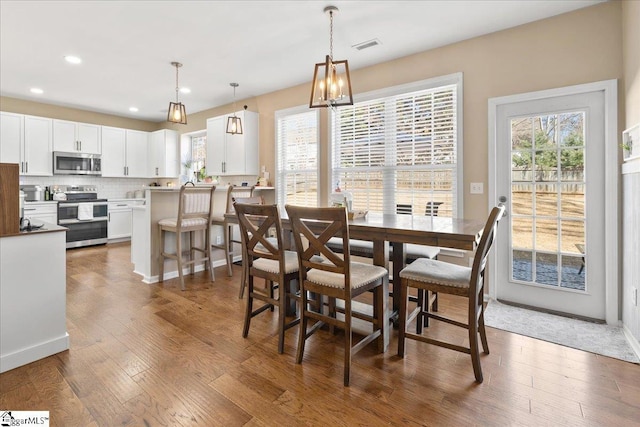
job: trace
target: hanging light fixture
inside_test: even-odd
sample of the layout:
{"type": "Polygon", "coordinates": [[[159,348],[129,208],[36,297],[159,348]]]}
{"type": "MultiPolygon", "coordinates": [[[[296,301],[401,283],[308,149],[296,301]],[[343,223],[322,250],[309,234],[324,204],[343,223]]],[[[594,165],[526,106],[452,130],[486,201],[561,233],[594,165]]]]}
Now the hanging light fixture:
{"type": "Polygon", "coordinates": [[[241,118],[236,116],[235,109],[235,94],[236,88],[240,85],[237,83],[230,83],[230,86],[232,86],[234,91],[233,106],[233,116],[228,117],[227,127],[226,129],[226,133],[233,134],[243,134],[243,131],[241,118]]]}
{"type": "Polygon", "coordinates": [[[309,108],[331,107],[335,107],[347,105],[353,105],[353,98],[348,64],[347,60],[334,61],[333,56],[333,16],[339,9],[334,6],[327,6],[323,11],[329,14],[330,22],[330,54],[326,56],[325,62],[315,64],[315,68],[314,73],[309,108]]]}
{"type": "Polygon", "coordinates": [[[171,62],[171,66],[175,66],[176,70],[176,102],[170,102],[169,107],[167,120],[174,123],[187,124],[187,119],[186,110],[184,104],[179,102],[179,92],[178,73],[178,69],[183,65],[178,62],[171,62]]]}

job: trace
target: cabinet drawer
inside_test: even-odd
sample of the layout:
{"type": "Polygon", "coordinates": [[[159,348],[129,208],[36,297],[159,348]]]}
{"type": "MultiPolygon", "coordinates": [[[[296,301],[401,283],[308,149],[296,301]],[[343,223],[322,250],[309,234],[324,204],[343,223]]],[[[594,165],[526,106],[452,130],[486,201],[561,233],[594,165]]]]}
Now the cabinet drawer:
{"type": "Polygon", "coordinates": [[[34,215],[46,215],[55,214],[57,217],[57,203],[33,203],[25,202],[24,207],[25,217],[27,214],[34,215]]]}

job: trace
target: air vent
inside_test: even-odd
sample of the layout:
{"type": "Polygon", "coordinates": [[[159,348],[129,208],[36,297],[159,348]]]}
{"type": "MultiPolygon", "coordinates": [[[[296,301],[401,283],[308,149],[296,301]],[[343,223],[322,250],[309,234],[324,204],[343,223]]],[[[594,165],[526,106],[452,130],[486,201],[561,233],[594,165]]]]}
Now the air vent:
{"type": "Polygon", "coordinates": [[[374,46],[380,45],[382,43],[377,39],[373,39],[371,40],[370,40],[353,45],[352,47],[358,50],[362,50],[373,47],[374,46]]]}

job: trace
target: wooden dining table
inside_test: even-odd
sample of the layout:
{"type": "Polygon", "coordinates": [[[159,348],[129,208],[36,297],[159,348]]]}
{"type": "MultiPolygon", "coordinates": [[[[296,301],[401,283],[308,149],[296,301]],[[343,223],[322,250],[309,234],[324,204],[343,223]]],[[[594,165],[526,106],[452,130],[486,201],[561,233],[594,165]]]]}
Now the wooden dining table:
{"type": "MultiPolygon", "coordinates": [[[[369,212],[366,216],[349,220],[349,230],[350,238],[369,241],[373,242],[373,264],[388,268],[391,260],[393,265],[392,278],[399,278],[400,271],[406,266],[406,252],[405,247],[408,243],[472,251],[476,246],[481,236],[485,220],[460,219],[437,216],[416,216],[401,214],[385,214],[369,212]],[[394,257],[390,259],[390,246],[394,257]]],[[[290,231],[291,227],[286,211],[281,209],[281,216],[283,228],[290,231]]],[[[400,304],[400,297],[399,292],[393,292],[393,313],[397,314],[400,304]]],[[[230,221],[238,222],[235,214],[227,214],[230,221]]]]}

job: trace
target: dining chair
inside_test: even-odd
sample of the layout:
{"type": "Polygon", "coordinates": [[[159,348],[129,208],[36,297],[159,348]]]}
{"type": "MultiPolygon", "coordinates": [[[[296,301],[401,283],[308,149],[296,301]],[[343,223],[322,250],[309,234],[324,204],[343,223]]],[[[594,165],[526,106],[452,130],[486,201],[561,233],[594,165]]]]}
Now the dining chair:
{"type": "Polygon", "coordinates": [[[248,204],[235,202],[235,211],[238,221],[243,247],[243,263],[247,276],[248,293],[242,337],[247,338],[252,318],[268,309],[278,308],[278,352],[283,354],[285,331],[298,324],[299,318],[286,322],[286,316],[287,308],[291,302],[297,300],[296,291],[292,288],[298,279],[298,261],[296,252],[283,250],[282,226],[278,206],[252,203],[248,204]],[[261,278],[265,280],[266,287],[264,292],[254,286],[255,278],[261,278]],[[257,308],[253,308],[254,300],[259,300],[265,303],[257,308]],[[271,231],[275,229],[275,242],[271,231]]]}
{"type": "MultiPolygon", "coordinates": [[[[418,318],[416,324],[416,331],[419,335],[422,331],[422,327],[429,327],[429,318],[421,313],[431,311],[438,312],[438,297],[437,292],[433,292],[426,290],[418,289],[416,297],[409,297],[409,301],[416,302],[419,309],[418,314],[418,318]]],[[[405,259],[408,264],[418,259],[423,258],[436,260],[440,252],[440,248],[433,246],[414,244],[410,243],[405,245],[405,259]]],[[[413,206],[410,204],[396,204],[396,213],[403,215],[413,215],[413,206]]],[[[431,216],[437,216],[437,208],[443,202],[427,202],[428,208],[432,203],[435,207],[435,211],[431,211],[431,216]]],[[[393,246],[390,252],[391,258],[393,255],[393,246]]]]}
{"type": "Polygon", "coordinates": [[[219,226],[223,228],[223,235],[221,243],[212,243],[212,248],[222,249],[224,252],[228,276],[232,277],[233,251],[234,245],[237,241],[233,241],[234,225],[226,215],[235,213],[233,208],[234,198],[245,197],[252,197],[255,186],[235,186],[229,185],[227,189],[225,210],[221,213],[217,213],[212,216],[212,226],[219,226]]]}
{"type": "Polygon", "coordinates": [[[479,384],[483,381],[478,342],[479,334],[484,353],[489,354],[484,321],[484,307],[483,302],[485,269],[488,255],[496,236],[499,221],[504,213],[504,206],[497,206],[492,209],[485,226],[474,256],[473,266],[469,267],[423,258],[411,263],[400,272],[400,289],[401,293],[398,346],[398,355],[404,358],[405,348],[405,339],[411,339],[470,354],[476,380],[479,384]],[[424,316],[453,325],[468,329],[469,348],[446,341],[437,340],[419,333],[414,334],[407,331],[407,326],[417,316],[418,308],[408,315],[407,305],[408,293],[409,288],[414,288],[466,297],[468,301],[467,322],[465,323],[431,312],[423,312],[424,316]]]}
{"type": "MultiPolygon", "coordinates": [[[[247,273],[246,269],[245,256],[245,248],[241,240],[239,241],[233,237],[233,233],[229,232],[229,237],[231,244],[236,243],[240,243],[242,248],[242,257],[243,261],[242,266],[242,275],[240,285],[239,294],[239,298],[242,299],[244,295],[244,291],[246,286],[247,273]]],[[[246,204],[264,204],[264,198],[261,196],[254,196],[250,197],[233,197],[232,202],[235,210],[235,203],[246,204]]],[[[277,243],[274,238],[270,238],[273,244],[277,243]]]]}
{"type": "Polygon", "coordinates": [[[348,386],[350,382],[351,357],[372,341],[377,340],[378,350],[382,353],[385,349],[389,325],[387,305],[388,293],[388,271],[383,267],[351,261],[348,219],[345,207],[334,207],[316,208],[287,205],[286,208],[292,227],[299,266],[300,300],[300,327],[296,363],[302,362],[306,341],[324,324],[343,329],[345,337],[344,368],[344,385],[348,386]],[[359,312],[353,309],[353,299],[367,291],[373,291],[373,315],[359,312]],[[353,345],[352,321],[354,317],[372,323],[373,331],[353,345]],[[340,254],[331,249],[327,244],[332,237],[340,237],[342,242],[342,250],[340,254]],[[337,308],[336,299],[343,300],[344,308],[337,308]],[[328,311],[324,309],[323,299],[328,298],[328,311]],[[308,331],[307,325],[310,319],[316,321],[308,331]],[[309,295],[314,294],[315,304],[310,304],[309,295]],[[338,317],[337,312],[342,313],[343,321],[338,317]]]}
{"type": "Polygon", "coordinates": [[[159,274],[160,283],[164,280],[164,268],[165,258],[173,259],[177,261],[181,289],[185,290],[183,271],[184,266],[190,266],[190,272],[194,275],[195,264],[199,262],[205,262],[205,269],[209,270],[213,282],[215,278],[211,254],[210,233],[211,216],[213,209],[213,194],[216,186],[208,187],[196,187],[185,184],[180,189],[177,211],[177,217],[161,219],[158,223],[160,239],[159,274]],[[165,243],[167,231],[175,234],[175,252],[166,252],[165,243]],[[202,247],[194,246],[194,235],[196,231],[203,232],[202,241],[202,247]],[[183,254],[182,239],[183,233],[188,233],[188,250],[183,254]],[[199,260],[195,258],[195,252],[200,252],[203,256],[199,260]],[[186,253],[190,258],[187,262],[184,258],[186,253]]]}

